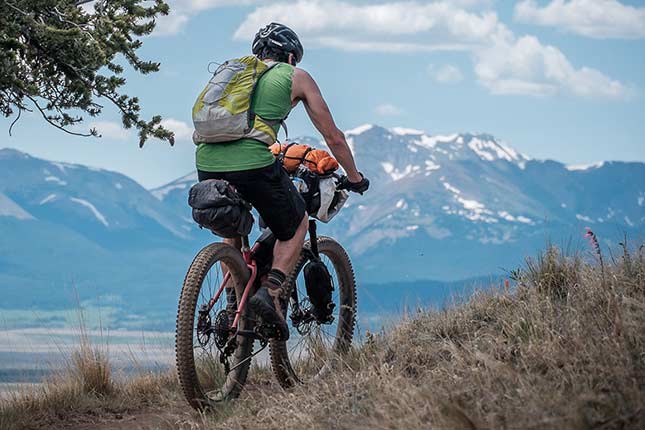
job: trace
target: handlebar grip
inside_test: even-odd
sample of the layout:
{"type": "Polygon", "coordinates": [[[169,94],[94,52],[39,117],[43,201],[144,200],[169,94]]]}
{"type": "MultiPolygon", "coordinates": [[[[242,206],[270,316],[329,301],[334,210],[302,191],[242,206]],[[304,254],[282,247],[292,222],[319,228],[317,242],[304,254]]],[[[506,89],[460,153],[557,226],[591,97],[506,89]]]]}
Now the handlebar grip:
{"type": "Polygon", "coordinates": [[[337,190],[347,190],[349,186],[349,181],[347,176],[345,175],[337,175],[338,181],[337,190]]]}

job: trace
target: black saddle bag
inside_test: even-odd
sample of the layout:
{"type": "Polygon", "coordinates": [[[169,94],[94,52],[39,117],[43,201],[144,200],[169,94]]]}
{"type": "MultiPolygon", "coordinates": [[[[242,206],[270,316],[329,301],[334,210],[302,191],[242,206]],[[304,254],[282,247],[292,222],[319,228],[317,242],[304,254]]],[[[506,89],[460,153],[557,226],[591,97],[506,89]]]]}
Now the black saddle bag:
{"type": "Polygon", "coordinates": [[[248,235],[252,228],[254,220],[250,211],[252,207],[248,202],[244,201],[235,188],[225,180],[209,179],[196,184],[190,189],[188,202],[192,210],[193,219],[203,228],[209,229],[217,235],[226,238],[230,238],[248,235]]]}

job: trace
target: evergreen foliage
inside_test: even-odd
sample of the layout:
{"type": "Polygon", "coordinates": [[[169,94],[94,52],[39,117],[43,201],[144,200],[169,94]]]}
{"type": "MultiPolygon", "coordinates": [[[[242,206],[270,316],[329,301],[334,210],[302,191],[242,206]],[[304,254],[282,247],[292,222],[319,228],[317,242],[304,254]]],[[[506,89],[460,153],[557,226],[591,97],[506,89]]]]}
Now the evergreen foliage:
{"type": "Polygon", "coordinates": [[[138,129],[140,146],[151,136],[174,143],[174,134],[160,125],[161,116],[154,116],[149,120],[141,119],[139,98],[124,93],[123,87],[126,82],[123,73],[126,62],[135,71],[145,74],[158,71],[161,64],[141,59],[137,52],[142,45],[141,37],[153,32],[156,17],[168,14],[169,6],[162,0],[98,0],[94,2],[87,0],[0,0],[0,113],[6,117],[16,116],[10,128],[18,121],[23,111],[34,111],[42,115],[45,121],[57,128],[72,134],[84,136],[98,136],[96,129],[90,129],[88,133],[78,133],[76,125],[82,122],[85,114],[94,117],[101,114],[106,100],[120,111],[124,127],[138,129]]]}

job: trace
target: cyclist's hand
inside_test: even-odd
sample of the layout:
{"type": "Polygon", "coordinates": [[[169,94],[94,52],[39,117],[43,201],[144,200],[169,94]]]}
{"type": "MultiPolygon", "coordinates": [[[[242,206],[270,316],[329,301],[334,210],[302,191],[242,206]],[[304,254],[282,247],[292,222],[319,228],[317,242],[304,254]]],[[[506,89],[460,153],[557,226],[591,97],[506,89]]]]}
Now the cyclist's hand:
{"type": "Polygon", "coordinates": [[[338,187],[340,189],[346,189],[350,191],[358,193],[362,195],[366,191],[369,189],[370,182],[361,172],[360,174],[362,179],[358,182],[350,182],[347,176],[342,177],[338,187]]]}

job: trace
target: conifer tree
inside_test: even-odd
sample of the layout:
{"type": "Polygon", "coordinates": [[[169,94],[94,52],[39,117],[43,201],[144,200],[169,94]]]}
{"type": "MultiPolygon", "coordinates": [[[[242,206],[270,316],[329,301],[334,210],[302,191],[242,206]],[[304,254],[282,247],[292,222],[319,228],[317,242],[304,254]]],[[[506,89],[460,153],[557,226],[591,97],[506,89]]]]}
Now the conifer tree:
{"type": "Polygon", "coordinates": [[[142,74],[159,71],[160,63],[140,59],[137,51],[142,45],[141,38],[154,30],[156,17],[168,14],[168,5],[161,0],[0,0],[0,113],[8,118],[14,117],[8,133],[24,111],[36,112],[51,125],[68,133],[85,136],[98,136],[97,130],[91,129],[86,133],[78,132],[79,126],[87,116],[94,117],[100,115],[106,105],[114,105],[120,113],[124,127],[138,129],[140,147],[150,136],[174,143],[173,133],[160,125],[162,117],[154,116],[148,120],[141,118],[141,106],[138,98],[124,93],[124,71],[126,66],[142,74]]]}

